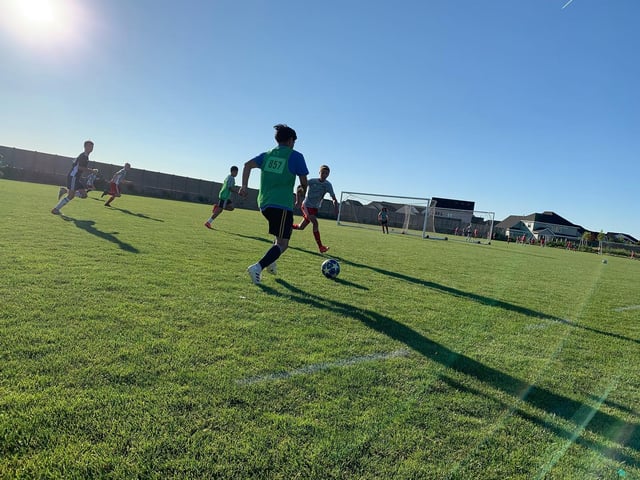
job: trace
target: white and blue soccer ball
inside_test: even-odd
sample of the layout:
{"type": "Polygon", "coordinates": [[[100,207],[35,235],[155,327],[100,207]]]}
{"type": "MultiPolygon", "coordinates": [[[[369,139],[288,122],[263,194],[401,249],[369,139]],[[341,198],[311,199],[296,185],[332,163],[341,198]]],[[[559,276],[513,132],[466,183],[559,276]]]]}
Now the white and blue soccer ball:
{"type": "Polygon", "coordinates": [[[322,263],[321,268],[322,274],[327,278],[331,279],[335,279],[339,275],[340,271],[340,265],[338,261],[334,259],[327,259],[322,263]]]}

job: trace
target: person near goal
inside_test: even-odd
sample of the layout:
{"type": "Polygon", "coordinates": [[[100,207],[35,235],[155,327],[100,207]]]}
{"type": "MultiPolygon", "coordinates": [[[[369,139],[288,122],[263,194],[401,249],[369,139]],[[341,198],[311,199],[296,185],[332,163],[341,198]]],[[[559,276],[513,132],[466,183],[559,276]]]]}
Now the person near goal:
{"type": "Polygon", "coordinates": [[[309,172],[303,154],[293,149],[297,136],[295,129],[283,124],[275,125],[275,139],[278,145],[273,149],[258,155],[244,164],[242,178],[242,184],[238,194],[244,197],[248,194],[248,183],[251,170],[257,168],[261,169],[260,186],[258,197],[258,206],[263,216],[267,219],[269,227],[269,233],[274,236],[274,243],[258,262],[248,267],[247,271],[253,283],[258,285],[261,281],[261,273],[265,268],[271,273],[276,273],[276,261],[288,247],[292,232],[293,218],[293,194],[296,177],[298,177],[303,190],[307,189],[307,176],[309,172]]]}
{"type": "Polygon", "coordinates": [[[381,226],[382,230],[383,235],[384,233],[389,234],[388,225],[388,211],[387,207],[382,207],[381,211],[378,214],[378,221],[381,226]]]}

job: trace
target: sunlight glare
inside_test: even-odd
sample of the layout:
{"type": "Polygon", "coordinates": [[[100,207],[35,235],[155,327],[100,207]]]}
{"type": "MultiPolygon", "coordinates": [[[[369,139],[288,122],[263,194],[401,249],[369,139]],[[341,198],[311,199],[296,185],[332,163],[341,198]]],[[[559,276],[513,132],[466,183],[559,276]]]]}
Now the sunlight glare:
{"type": "Polygon", "coordinates": [[[49,25],[52,25],[56,19],[56,13],[52,5],[52,0],[21,0],[18,4],[18,11],[25,23],[34,27],[45,28],[49,25]]]}
{"type": "Polygon", "coordinates": [[[81,19],[81,14],[77,0],[1,0],[0,5],[0,27],[10,32],[12,37],[21,43],[29,46],[50,49],[62,46],[70,47],[82,26],[81,19]]]}

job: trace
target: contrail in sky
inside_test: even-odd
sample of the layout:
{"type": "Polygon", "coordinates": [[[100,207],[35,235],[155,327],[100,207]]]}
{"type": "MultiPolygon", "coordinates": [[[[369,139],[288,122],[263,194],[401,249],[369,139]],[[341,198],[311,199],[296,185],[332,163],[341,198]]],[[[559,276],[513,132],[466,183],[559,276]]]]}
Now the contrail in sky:
{"type": "Polygon", "coordinates": [[[562,8],[563,9],[565,8],[573,2],[573,0],[569,0],[562,8]]]}

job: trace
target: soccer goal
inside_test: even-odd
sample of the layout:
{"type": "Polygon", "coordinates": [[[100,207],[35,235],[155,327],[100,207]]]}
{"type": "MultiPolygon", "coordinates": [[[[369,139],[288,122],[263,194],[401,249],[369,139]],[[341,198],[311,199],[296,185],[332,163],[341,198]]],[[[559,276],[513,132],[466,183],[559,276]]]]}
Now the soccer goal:
{"type": "Polygon", "coordinates": [[[622,257],[627,257],[635,259],[640,259],[640,245],[628,243],[609,241],[600,241],[599,244],[598,253],[602,255],[608,255],[622,257]]]}
{"type": "Polygon", "coordinates": [[[494,218],[495,213],[491,212],[472,210],[464,210],[438,207],[437,203],[434,199],[431,203],[428,210],[429,214],[425,227],[424,236],[428,238],[445,238],[451,240],[459,240],[474,243],[486,244],[490,243],[493,237],[494,218]]]}
{"type": "Polygon", "coordinates": [[[409,197],[342,191],[340,198],[340,206],[336,224],[343,226],[348,226],[372,229],[381,229],[378,220],[378,215],[383,207],[387,207],[389,232],[422,236],[428,214],[430,198],[409,197]]]}

